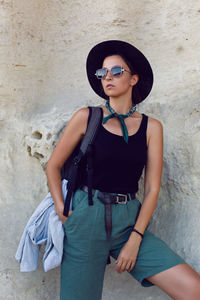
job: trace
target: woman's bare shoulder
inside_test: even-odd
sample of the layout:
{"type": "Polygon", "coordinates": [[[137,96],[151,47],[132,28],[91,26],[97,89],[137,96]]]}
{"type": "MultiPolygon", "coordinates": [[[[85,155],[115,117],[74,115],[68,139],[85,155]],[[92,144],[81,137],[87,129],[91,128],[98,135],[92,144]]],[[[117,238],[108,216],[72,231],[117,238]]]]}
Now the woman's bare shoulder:
{"type": "Polygon", "coordinates": [[[73,115],[69,123],[71,122],[72,123],[76,124],[76,127],[79,127],[81,130],[81,135],[84,135],[86,131],[87,125],[89,114],[89,108],[87,107],[83,107],[79,109],[73,114],[73,115]]]}
{"type": "Polygon", "coordinates": [[[79,109],[73,114],[75,115],[72,115],[77,117],[75,118],[77,118],[83,121],[83,120],[87,120],[89,115],[89,108],[87,107],[83,107],[79,109]]]}
{"type": "Polygon", "coordinates": [[[149,117],[148,115],[148,127],[151,132],[157,131],[161,131],[163,130],[163,126],[160,120],[156,119],[157,118],[149,117]]]}
{"type": "Polygon", "coordinates": [[[163,126],[160,120],[153,118],[148,116],[147,134],[147,144],[149,147],[149,143],[152,139],[152,142],[161,143],[159,142],[163,140],[163,126]]]}
{"type": "MultiPolygon", "coordinates": [[[[148,120],[147,129],[148,130],[151,132],[157,130],[161,130],[163,127],[161,121],[160,121],[157,119],[156,119],[145,114],[147,116],[148,116],[148,120]]],[[[133,115],[136,118],[142,119],[142,113],[138,112],[140,111],[135,111],[133,115]]]]}
{"type": "Polygon", "coordinates": [[[149,116],[148,115],[147,132],[147,145],[149,145],[149,142],[152,138],[152,136],[154,141],[154,139],[158,140],[162,140],[163,132],[163,126],[160,120],[157,119],[149,116]]]}

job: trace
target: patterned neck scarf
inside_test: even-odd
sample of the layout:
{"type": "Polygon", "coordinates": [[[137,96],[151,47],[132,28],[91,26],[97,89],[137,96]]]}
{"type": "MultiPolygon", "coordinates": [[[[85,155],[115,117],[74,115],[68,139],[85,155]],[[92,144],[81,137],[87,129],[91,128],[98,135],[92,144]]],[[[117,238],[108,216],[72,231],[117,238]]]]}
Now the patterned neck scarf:
{"type": "Polygon", "coordinates": [[[103,124],[104,124],[110,119],[115,117],[119,119],[121,126],[122,131],[124,140],[127,144],[128,142],[128,131],[126,125],[124,121],[124,119],[128,117],[132,114],[133,114],[136,109],[136,105],[133,106],[130,111],[126,114],[119,114],[115,112],[113,108],[110,107],[109,100],[107,100],[106,104],[106,108],[112,113],[106,117],[105,116],[103,120],[103,124]]]}

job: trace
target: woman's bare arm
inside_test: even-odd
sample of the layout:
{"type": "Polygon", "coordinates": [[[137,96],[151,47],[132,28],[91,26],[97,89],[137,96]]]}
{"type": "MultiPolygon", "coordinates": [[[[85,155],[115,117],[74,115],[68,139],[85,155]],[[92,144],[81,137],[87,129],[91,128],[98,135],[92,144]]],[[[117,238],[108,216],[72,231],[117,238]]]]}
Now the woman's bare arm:
{"type": "MultiPolygon", "coordinates": [[[[148,126],[149,134],[148,149],[147,156],[147,163],[145,168],[144,187],[144,197],[143,202],[135,227],[139,232],[144,233],[145,230],[150,220],[156,205],[159,193],[161,181],[162,174],[163,160],[163,128],[161,122],[155,119],[151,118],[148,126]]],[[[138,234],[134,232],[131,235],[136,236],[138,234]]]]}
{"type": "Polygon", "coordinates": [[[75,148],[76,146],[83,137],[86,131],[88,118],[89,114],[89,108],[81,108],[74,114],[65,129],[54,150],[47,164],[46,172],[49,189],[53,199],[55,206],[56,211],[63,224],[67,218],[63,215],[64,203],[62,193],[62,186],[61,179],[60,170],[64,163],[68,158],[75,148]]]}

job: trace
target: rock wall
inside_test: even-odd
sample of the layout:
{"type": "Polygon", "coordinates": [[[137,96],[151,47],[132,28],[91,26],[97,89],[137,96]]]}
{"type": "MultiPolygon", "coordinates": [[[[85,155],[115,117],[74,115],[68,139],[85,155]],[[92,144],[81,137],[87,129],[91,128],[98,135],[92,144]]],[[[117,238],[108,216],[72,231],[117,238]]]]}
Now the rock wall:
{"type": "MultiPolygon", "coordinates": [[[[87,81],[85,69],[85,62],[88,52],[94,44],[107,39],[122,39],[132,43],[144,52],[152,64],[155,78],[153,90],[147,100],[138,106],[138,110],[160,120],[164,127],[164,165],[161,189],[157,207],[151,222],[151,230],[161,237],[200,273],[199,218],[200,204],[199,195],[200,131],[199,80],[199,43],[198,35],[200,8],[197,1],[179,0],[175,2],[170,0],[147,1],[141,0],[75,1],[4,0],[0,2],[0,54],[0,154],[0,167],[1,171],[0,190],[1,231],[0,246],[0,299],[41,300],[59,299],[59,269],[44,273],[41,262],[41,254],[38,269],[32,273],[19,273],[19,266],[14,257],[22,231],[32,212],[48,191],[44,167],[62,131],[74,111],[82,106],[97,105],[102,102],[91,90],[87,81]]],[[[106,269],[103,294],[103,300],[120,299],[170,299],[155,287],[144,289],[126,273],[119,275],[114,272],[114,262],[106,269]]],[[[142,201],[142,191],[137,196],[142,201]]],[[[142,190],[143,182],[141,178],[140,186],[142,190]]]]}

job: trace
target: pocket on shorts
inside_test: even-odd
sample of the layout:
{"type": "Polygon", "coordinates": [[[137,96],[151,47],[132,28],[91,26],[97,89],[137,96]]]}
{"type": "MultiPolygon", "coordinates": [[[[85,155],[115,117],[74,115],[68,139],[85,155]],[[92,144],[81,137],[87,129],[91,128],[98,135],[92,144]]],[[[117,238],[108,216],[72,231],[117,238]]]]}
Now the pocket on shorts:
{"type": "Polygon", "coordinates": [[[77,190],[76,190],[73,196],[72,203],[72,213],[71,213],[63,224],[64,227],[68,226],[76,215],[81,211],[88,207],[87,202],[88,204],[87,198],[88,200],[88,194],[85,192],[79,189],[77,190]]]}
{"type": "Polygon", "coordinates": [[[141,202],[136,198],[133,200],[136,201],[137,205],[140,210],[141,207],[141,202]]]}
{"type": "Polygon", "coordinates": [[[69,223],[71,219],[73,214],[74,214],[74,211],[72,211],[72,213],[68,216],[66,220],[63,224],[64,228],[66,226],[66,222],[68,224],[69,223]]]}
{"type": "Polygon", "coordinates": [[[130,226],[134,225],[136,221],[140,211],[141,207],[141,202],[136,198],[134,199],[132,199],[129,203],[127,207],[127,221],[129,222],[129,226],[130,226]]]}

